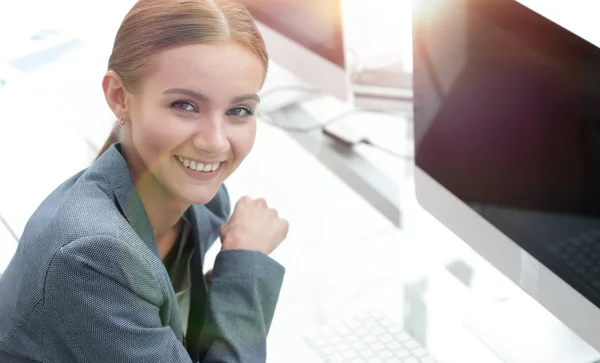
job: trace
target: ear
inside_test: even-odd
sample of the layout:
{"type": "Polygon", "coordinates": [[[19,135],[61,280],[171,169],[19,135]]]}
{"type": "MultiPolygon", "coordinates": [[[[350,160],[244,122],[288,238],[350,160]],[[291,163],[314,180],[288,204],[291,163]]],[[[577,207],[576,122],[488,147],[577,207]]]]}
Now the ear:
{"type": "Polygon", "coordinates": [[[105,75],[102,82],[102,85],[106,101],[116,117],[125,120],[130,119],[127,99],[128,94],[124,87],[120,76],[114,71],[110,70],[105,75]]]}

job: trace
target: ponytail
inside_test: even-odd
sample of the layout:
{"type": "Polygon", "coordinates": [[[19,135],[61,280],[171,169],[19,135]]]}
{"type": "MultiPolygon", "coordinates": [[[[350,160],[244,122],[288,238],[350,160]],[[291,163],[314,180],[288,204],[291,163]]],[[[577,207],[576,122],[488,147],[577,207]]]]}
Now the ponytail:
{"type": "Polygon", "coordinates": [[[119,141],[119,126],[115,125],[111,131],[107,139],[102,147],[98,153],[95,160],[96,160],[115,143],[119,141]]]}

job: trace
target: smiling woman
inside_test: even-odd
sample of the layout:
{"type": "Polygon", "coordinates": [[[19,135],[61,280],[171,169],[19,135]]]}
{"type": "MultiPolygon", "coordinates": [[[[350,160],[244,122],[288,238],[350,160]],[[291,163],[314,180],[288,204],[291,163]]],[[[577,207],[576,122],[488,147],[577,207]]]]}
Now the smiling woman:
{"type": "Polygon", "coordinates": [[[0,362],[46,361],[51,362],[265,362],[266,340],[284,275],[284,268],[268,256],[287,236],[288,224],[261,199],[243,198],[232,207],[224,183],[251,151],[255,141],[258,98],[269,65],[262,38],[246,8],[230,0],[139,0],[121,23],[102,85],[108,105],[119,120],[94,164],[67,180],[48,197],[29,220],[13,259],[0,279],[0,362]],[[221,246],[208,285],[202,273],[204,254],[219,236],[221,246]]]}

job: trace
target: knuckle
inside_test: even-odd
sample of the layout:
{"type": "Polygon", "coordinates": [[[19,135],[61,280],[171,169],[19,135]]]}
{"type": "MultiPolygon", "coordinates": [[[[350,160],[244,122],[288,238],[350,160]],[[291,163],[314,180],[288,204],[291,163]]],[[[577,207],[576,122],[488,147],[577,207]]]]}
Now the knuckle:
{"type": "Polygon", "coordinates": [[[287,232],[289,229],[289,222],[287,220],[283,219],[280,220],[281,227],[283,230],[287,232]]]}
{"type": "Polygon", "coordinates": [[[258,198],[257,197],[256,202],[258,205],[266,207],[267,205],[267,203],[265,199],[261,197],[262,198],[258,198]]]}

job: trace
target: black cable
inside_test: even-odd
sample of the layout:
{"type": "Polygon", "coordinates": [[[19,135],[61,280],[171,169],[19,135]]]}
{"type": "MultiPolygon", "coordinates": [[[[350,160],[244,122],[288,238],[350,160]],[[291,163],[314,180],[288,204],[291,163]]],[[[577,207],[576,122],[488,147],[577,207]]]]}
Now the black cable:
{"type": "Polygon", "coordinates": [[[305,127],[296,127],[283,125],[279,123],[275,122],[266,115],[259,115],[262,120],[285,131],[289,132],[298,133],[309,133],[314,131],[321,130],[335,123],[342,121],[347,116],[356,113],[361,112],[370,113],[395,114],[405,116],[410,120],[413,119],[409,115],[403,112],[393,112],[375,109],[360,108],[358,109],[353,109],[342,113],[331,118],[325,122],[321,123],[314,123],[313,125],[305,127]]]}
{"type": "MultiPolygon", "coordinates": [[[[294,133],[308,133],[320,130],[321,131],[333,124],[341,121],[347,116],[359,112],[393,114],[405,116],[409,121],[413,119],[410,113],[399,111],[394,112],[375,109],[359,108],[344,112],[330,119],[323,123],[315,123],[311,126],[301,127],[288,126],[275,122],[267,115],[259,113],[259,119],[281,129],[284,131],[294,133]]],[[[301,85],[287,85],[270,89],[260,94],[261,98],[267,97],[271,94],[286,91],[297,91],[312,94],[318,94],[323,92],[319,87],[312,87],[301,85]]],[[[389,149],[373,143],[369,140],[361,140],[364,144],[388,154],[396,158],[404,160],[415,160],[412,156],[399,154],[389,149]]],[[[346,50],[354,56],[353,68],[351,66],[350,77],[353,80],[359,72],[361,67],[360,62],[360,57],[357,52],[352,49],[346,50]]]]}
{"type": "Polygon", "coordinates": [[[397,153],[394,151],[377,144],[375,144],[369,140],[365,139],[361,141],[364,144],[388,154],[398,159],[410,161],[414,161],[414,156],[410,155],[405,155],[397,153]]]}
{"type": "MultiPolygon", "coordinates": [[[[308,127],[296,127],[284,126],[271,120],[268,116],[262,116],[261,120],[266,122],[287,132],[298,133],[307,133],[319,130],[324,130],[328,126],[337,122],[341,121],[347,115],[361,110],[352,110],[341,114],[331,119],[326,123],[318,123],[308,127]]],[[[414,160],[414,156],[399,154],[394,151],[374,143],[368,139],[364,139],[359,142],[383,152],[398,159],[411,161],[414,160]]],[[[350,147],[354,145],[349,145],[350,147]]]]}

